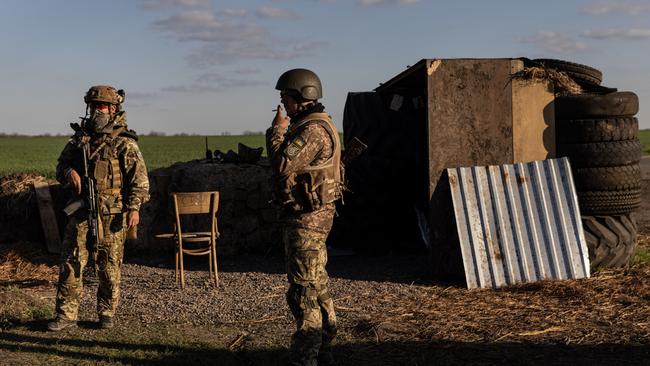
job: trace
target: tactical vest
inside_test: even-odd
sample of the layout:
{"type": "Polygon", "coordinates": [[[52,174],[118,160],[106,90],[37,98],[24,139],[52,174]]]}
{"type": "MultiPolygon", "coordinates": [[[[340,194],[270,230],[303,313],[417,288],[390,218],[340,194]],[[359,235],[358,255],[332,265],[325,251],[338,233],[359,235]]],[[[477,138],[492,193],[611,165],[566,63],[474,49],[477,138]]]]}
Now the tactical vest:
{"type": "Polygon", "coordinates": [[[299,135],[304,128],[311,124],[317,124],[323,127],[328,133],[333,144],[333,152],[331,157],[317,166],[308,166],[283,178],[279,183],[278,192],[283,206],[293,212],[309,212],[317,210],[327,204],[335,202],[342,197],[343,184],[342,179],[342,166],[340,162],[341,151],[338,133],[327,113],[311,113],[298,122],[291,125],[285,140],[290,141],[299,135]]]}
{"type": "Polygon", "coordinates": [[[99,206],[101,214],[116,214],[122,212],[123,205],[122,202],[122,195],[123,179],[120,166],[120,161],[119,157],[115,155],[114,147],[115,139],[113,139],[100,149],[97,159],[92,161],[90,170],[95,181],[97,191],[100,198],[99,206]]]}

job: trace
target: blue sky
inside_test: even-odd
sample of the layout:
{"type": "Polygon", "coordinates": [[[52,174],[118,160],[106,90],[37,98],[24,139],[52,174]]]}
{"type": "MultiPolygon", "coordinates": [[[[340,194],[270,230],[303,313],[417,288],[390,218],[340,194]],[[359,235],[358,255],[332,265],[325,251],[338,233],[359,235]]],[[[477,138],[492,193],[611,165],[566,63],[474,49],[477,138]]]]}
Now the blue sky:
{"type": "Polygon", "coordinates": [[[347,92],[370,90],[423,58],[475,58],[504,57],[557,58],[590,65],[604,71],[604,85],[635,92],[640,96],[641,111],[638,115],[642,128],[650,128],[650,114],[644,111],[650,96],[650,1],[577,0],[551,1],[504,0],[500,1],[352,0],[265,0],[243,1],[177,0],[1,0],[0,5],[0,81],[1,132],[27,134],[70,133],[68,124],[84,114],[83,94],[92,84],[109,84],[126,90],[129,126],[139,132],[214,134],[264,130],[269,124],[280,95],[273,89],[278,76],[287,69],[298,67],[313,69],[324,83],[324,105],[340,127],[347,92]]]}

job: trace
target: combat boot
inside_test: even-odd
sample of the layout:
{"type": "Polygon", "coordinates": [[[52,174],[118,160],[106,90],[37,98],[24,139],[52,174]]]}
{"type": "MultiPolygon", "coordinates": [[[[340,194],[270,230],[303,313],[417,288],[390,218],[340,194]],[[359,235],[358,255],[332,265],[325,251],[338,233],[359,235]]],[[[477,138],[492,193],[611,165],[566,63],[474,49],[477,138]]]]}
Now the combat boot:
{"type": "Polygon", "coordinates": [[[64,319],[60,317],[57,317],[52,321],[47,324],[47,329],[50,331],[54,331],[54,332],[63,330],[63,329],[72,327],[76,327],[78,321],[74,320],[70,320],[64,319]]]}
{"type": "Polygon", "coordinates": [[[113,318],[109,316],[100,315],[99,320],[99,327],[102,329],[108,329],[113,328],[114,324],[113,322],[113,318]]]}

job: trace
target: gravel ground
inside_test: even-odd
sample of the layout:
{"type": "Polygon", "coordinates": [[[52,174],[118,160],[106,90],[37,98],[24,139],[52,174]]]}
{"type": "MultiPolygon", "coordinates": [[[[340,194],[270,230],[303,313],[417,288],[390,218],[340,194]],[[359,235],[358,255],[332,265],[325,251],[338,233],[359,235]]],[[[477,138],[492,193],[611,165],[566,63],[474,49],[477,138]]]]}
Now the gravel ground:
{"type": "MultiPolygon", "coordinates": [[[[207,268],[207,257],[193,258],[186,261],[186,287],[182,290],[175,284],[173,258],[147,258],[125,263],[122,268],[121,301],[116,319],[137,319],[145,326],[150,323],[169,322],[180,324],[207,325],[228,325],[252,334],[258,334],[268,340],[288,344],[289,338],[294,329],[293,320],[285,301],[285,293],[288,286],[282,258],[278,256],[267,257],[256,256],[221,260],[219,271],[220,286],[216,287],[210,280],[207,268]]],[[[355,328],[363,315],[381,312],[381,303],[367,299],[380,298],[388,293],[399,293],[407,289],[416,290],[424,280],[424,257],[411,254],[372,257],[344,256],[330,258],[328,269],[331,279],[330,286],[338,312],[340,328],[355,328]]],[[[95,320],[95,297],[97,282],[93,276],[88,275],[85,280],[84,298],[80,307],[80,320],[95,320]]]]}
{"type": "MultiPolygon", "coordinates": [[[[332,256],[328,265],[332,291],[339,320],[339,331],[334,350],[335,357],[344,365],[501,364],[578,365],[645,364],[650,357],[650,325],[647,319],[650,312],[650,264],[646,263],[622,269],[597,272],[591,279],[532,283],[495,290],[468,290],[463,287],[434,282],[425,276],[425,255],[394,254],[382,256],[332,256]]],[[[123,267],[123,287],[114,332],[120,341],[101,341],[104,332],[97,332],[89,321],[96,321],[95,306],[96,279],[89,276],[80,310],[80,328],[61,334],[43,332],[44,322],[0,333],[0,342],[16,349],[6,357],[25,357],[24,365],[50,362],[48,356],[77,357],[111,361],[113,349],[134,349],[135,355],[119,353],[123,363],[140,363],[143,359],[140,353],[152,346],[163,350],[156,354],[156,360],[169,359],[169,364],[181,364],[198,350],[206,353],[198,359],[204,360],[218,353],[235,360],[228,364],[281,364],[295,326],[284,299],[287,286],[282,257],[276,256],[227,257],[220,262],[220,287],[216,289],[207,276],[207,257],[187,260],[186,287],[183,291],[176,286],[171,256],[153,258],[131,258],[123,267]],[[94,342],[98,337],[102,355],[66,348],[94,342]],[[193,341],[211,339],[207,346],[193,341]],[[55,346],[65,338],[64,350],[55,346]],[[30,354],[30,349],[44,357],[30,354]]],[[[54,307],[55,281],[40,287],[39,296],[54,307]]],[[[650,243],[650,233],[640,234],[640,243],[650,243]]]]}

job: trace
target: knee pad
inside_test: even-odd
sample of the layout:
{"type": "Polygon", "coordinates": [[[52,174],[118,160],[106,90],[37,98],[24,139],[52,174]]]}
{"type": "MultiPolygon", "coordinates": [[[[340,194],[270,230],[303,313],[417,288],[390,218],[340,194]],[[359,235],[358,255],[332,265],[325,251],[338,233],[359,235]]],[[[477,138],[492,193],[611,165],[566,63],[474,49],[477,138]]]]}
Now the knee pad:
{"type": "Polygon", "coordinates": [[[287,302],[292,313],[297,317],[305,312],[305,310],[319,308],[318,297],[318,291],[311,287],[307,287],[297,284],[291,284],[287,293],[287,302]]]}

